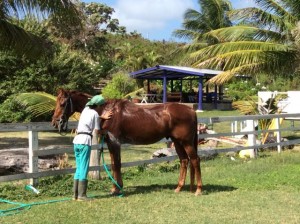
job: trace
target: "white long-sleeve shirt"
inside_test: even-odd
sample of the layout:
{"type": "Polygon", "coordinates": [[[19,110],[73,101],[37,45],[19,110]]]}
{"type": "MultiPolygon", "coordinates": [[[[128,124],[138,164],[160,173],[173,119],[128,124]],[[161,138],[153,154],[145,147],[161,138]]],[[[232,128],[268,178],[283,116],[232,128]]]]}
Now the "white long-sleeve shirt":
{"type": "Polygon", "coordinates": [[[90,135],[86,134],[79,134],[82,133],[88,133],[92,135],[94,129],[99,130],[100,130],[100,118],[98,114],[94,109],[90,109],[89,107],[85,107],[81,114],[78,125],[77,129],[77,133],[80,133],[76,135],[73,141],[74,144],[79,144],[92,145],[92,138],[90,135]]]}

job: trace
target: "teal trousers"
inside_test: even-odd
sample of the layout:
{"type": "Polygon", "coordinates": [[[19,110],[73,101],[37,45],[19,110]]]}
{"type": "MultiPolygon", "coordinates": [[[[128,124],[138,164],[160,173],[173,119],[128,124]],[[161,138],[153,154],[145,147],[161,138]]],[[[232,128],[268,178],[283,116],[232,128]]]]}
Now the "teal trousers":
{"type": "Polygon", "coordinates": [[[91,150],[91,146],[82,144],[74,144],[74,151],[76,163],[76,169],[74,177],[74,179],[81,181],[86,180],[89,170],[89,166],[91,150]]]}

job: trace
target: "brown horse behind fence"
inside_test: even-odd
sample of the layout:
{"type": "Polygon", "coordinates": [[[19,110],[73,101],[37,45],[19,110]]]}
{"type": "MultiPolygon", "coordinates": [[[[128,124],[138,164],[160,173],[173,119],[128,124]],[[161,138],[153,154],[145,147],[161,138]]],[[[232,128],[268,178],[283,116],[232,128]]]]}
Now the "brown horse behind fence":
{"type": "MultiPolygon", "coordinates": [[[[134,144],[142,144],[142,145],[155,143],[164,138],[169,138],[174,142],[175,148],[180,160],[180,171],[178,185],[174,192],[179,192],[185,183],[188,163],[190,162],[190,169],[191,183],[190,190],[193,191],[195,176],[197,183],[197,187],[195,195],[201,194],[202,190],[201,170],[200,165],[200,159],[197,154],[197,117],[195,111],[187,106],[176,103],[170,103],[150,105],[137,105],[127,100],[115,100],[106,100],[104,105],[98,106],[97,111],[100,115],[106,110],[113,108],[114,113],[112,118],[101,123],[101,127],[109,132],[105,139],[111,156],[111,164],[113,175],[119,186],[123,186],[121,174],[121,144],[125,143],[134,144]]],[[[74,91],[69,91],[60,89],[58,93],[56,107],[53,117],[52,124],[60,130],[66,130],[68,118],[75,112],[81,112],[88,100],[91,96],[82,92],[74,91]]],[[[116,185],[113,185],[112,192],[117,195],[120,191],[116,185]]]]}

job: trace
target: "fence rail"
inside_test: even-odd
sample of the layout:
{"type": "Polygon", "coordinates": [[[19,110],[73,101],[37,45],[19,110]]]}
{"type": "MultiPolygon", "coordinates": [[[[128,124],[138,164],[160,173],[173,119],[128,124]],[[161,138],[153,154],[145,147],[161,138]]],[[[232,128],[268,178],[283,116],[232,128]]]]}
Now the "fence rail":
{"type": "MultiPolygon", "coordinates": [[[[281,127],[280,119],[293,119],[297,120],[300,119],[300,114],[273,114],[271,115],[260,115],[216,117],[204,118],[198,118],[198,122],[210,125],[225,122],[231,122],[231,126],[238,127],[237,123],[247,123],[248,127],[247,131],[234,129],[230,132],[207,134],[199,134],[199,137],[204,138],[218,138],[222,136],[248,135],[247,145],[243,146],[237,146],[229,148],[215,149],[204,150],[200,148],[198,151],[199,156],[217,153],[236,152],[242,150],[251,150],[253,156],[255,156],[255,150],[260,148],[273,147],[277,147],[279,154],[284,146],[300,144],[300,138],[283,142],[281,140],[281,132],[286,131],[299,131],[300,129],[292,125],[292,127],[281,127]],[[259,133],[266,133],[268,132],[272,132],[276,133],[276,142],[265,144],[257,144],[256,137],[259,133]],[[275,128],[266,130],[255,130],[255,122],[263,119],[270,119],[275,120],[275,128]]],[[[30,179],[32,183],[40,177],[44,177],[57,175],[74,173],[75,168],[68,168],[60,170],[51,170],[38,172],[38,157],[47,155],[69,153],[73,152],[73,147],[61,148],[61,147],[44,150],[39,150],[38,139],[38,132],[45,131],[53,131],[57,132],[57,130],[52,127],[49,122],[32,122],[34,123],[0,124],[0,132],[21,132],[28,131],[28,143],[29,165],[29,172],[27,173],[16,174],[12,175],[0,176],[0,182],[11,181],[25,179],[30,179]]],[[[126,167],[137,166],[146,164],[159,163],[165,161],[171,161],[177,159],[177,156],[170,156],[166,157],[130,162],[122,163],[122,167],[126,167]]],[[[96,171],[103,170],[103,165],[99,166],[91,166],[89,171],[96,171]]],[[[69,122],[69,129],[75,129],[77,125],[77,122],[69,122]]],[[[93,145],[92,150],[98,149],[99,145],[93,145]]],[[[161,141],[167,141],[165,139],[161,141]]]]}

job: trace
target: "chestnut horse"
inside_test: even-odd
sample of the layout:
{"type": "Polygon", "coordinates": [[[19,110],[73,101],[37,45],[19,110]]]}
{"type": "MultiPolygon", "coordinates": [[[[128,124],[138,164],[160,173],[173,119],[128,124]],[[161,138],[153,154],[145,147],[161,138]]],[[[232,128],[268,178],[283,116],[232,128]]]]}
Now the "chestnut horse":
{"type": "MultiPolygon", "coordinates": [[[[195,111],[191,108],[185,105],[176,103],[170,103],[150,105],[137,105],[127,100],[119,99],[107,99],[104,105],[98,106],[96,110],[101,115],[106,110],[113,108],[113,115],[111,119],[101,121],[101,129],[108,130],[108,134],[105,139],[107,145],[111,156],[111,164],[113,175],[119,186],[123,187],[123,183],[121,175],[121,144],[125,143],[142,145],[155,143],[164,138],[169,138],[174,142],[175,148],[180,160],[180,171],[178,185],[174,192],[179,192],[184,185],[186,177],[188,164],[190,161],[190,173],[191,181],[190,190],[193,191],[195,176],[197,183],[197,187],[195,195],[201,194],[202,190],[202,185],[200,163],[200,159],[197,153],[198,136],[197,135],[197,117],[195,111]]],[[[58,127],[62,130],[66,129],[66,124],[70,116],[75,112],[81,112],[91,96],[82,92],[74,91],[69,91],[60,89],[57,98],[56,107],[52,121],[53,126],[58,127]]],[[[120,190],[114,183],[111,193],[118,194],[120,190]]]]}

